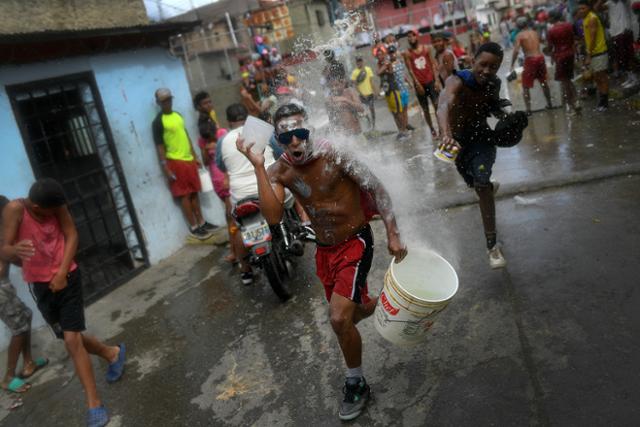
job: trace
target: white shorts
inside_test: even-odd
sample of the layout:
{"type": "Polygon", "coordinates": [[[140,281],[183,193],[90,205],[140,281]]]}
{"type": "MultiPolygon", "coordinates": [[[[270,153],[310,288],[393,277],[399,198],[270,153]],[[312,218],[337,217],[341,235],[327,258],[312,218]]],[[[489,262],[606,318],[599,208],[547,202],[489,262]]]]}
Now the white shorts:
{"type": "Polygon", "coordinates": [[[603,71],[607,71],[609,66],[608,59],[608,51],[598,55],[591,58],[590,68],[593,73],[601,72],[603,71]]]}

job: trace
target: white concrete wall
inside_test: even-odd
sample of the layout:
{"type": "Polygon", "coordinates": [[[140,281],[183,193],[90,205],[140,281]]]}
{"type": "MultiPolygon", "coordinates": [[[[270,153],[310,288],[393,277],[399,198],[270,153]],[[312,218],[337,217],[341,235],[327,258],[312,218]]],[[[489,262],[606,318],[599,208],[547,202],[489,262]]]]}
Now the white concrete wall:
{"type": "MultiPolygon", "coordinates": [[[[151,132],[151,123],[158,110],[154,100],[154,91],[159,87],[169,87],[174,93],[174,109],[184,115],[193,143],[197,143],[196,113],[193,109],[187,79],[181,61],[170,56],[164,49],[155,48],[89,57],[80,57],[63,60],[17,66],[0,66],[0,138],[2,145],[2,154],[0,158],[0,193],[10,198],[25,197],[34,178],[21,135],[4,86],[82,72],[93,71],[135,208],[152,265],[172,254],[184,244],[184,238],[188,230],[180,210],[170,195],[157,159],[151,132]]],[[[205,215],[210,222],[224,224],[224,208],[213,192],[201,196],[205,215]]],[[[20,277],[19,269],[12,267],[11,278],[18,290],[19,296],[36,312],[35,306],[26,286],[20,277]]],[[[0,348],[5,348],[10,338],[5,326],[0,326],[0,348]]],[[[34,328],[43,324],[42,317],[37,312],[34,317],[34,328]]]]}

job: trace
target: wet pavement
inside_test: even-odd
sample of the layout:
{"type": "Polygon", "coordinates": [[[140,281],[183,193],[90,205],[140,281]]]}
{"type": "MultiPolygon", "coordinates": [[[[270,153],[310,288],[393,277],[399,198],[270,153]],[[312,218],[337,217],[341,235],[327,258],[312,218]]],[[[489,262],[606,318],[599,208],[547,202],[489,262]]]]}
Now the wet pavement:
{"type": "MultiPolygon", "coordinates": [[[[497,205],[498,235],[509,263],[506,270],[492,272],[487,264],[479,212],[473,196],[451,166],[432,158],[433,144],[420,128],[409,142],[399,143],[390,136],[366,143],[348,142],[390,187],[398,212],[401,228],[410,246],[430,246],[452,262],[460,275],[460,290],[449,307],[440,315],[426,343],[410,349],[394,347],[378,335],[370,318],[360,324],[365,350],[363,367],[375,397],[364,414],[350,425],[374,426],[547,425],[637,425],[640,420],[640,318],[637,311],[640,295],[637,288],[640,222],[640,156],[635,146],[640,116],[621,102],[605,115],[585,114],[585,118],[568,120],[561,110],[535,113],[522,143],[513,149],[500,149],[494,177],[503,183],[497,205]]],[[[296,267],[295,298],[282,305],[262,279],[248,288],[241,285],[236,273],[222,261],[225,249],[188,246],[87,308],[89,331],[111,343],[127,342],[129,357],[124,378],[114,385],[105,384],[103,361],[94,360],[100,392],[113,417],[110,426],[340,425],[337,415],[344,365],[328,320],[322,288],[315,277],[311,245],[296,267]]],[[[62,346],[44,329],[34,336],[36,354],[47,353],[53,364],[37,376],[20,409],[4,416],[1,426],[82,426],[84,414],[82,390],[62,346]]],[[[389,261],[381,222],[373,223],[378,244],[369,282],[372,293],[378,294],[389,261]]],[[[380,125],[381,130],[392,130],[388,117],[380,125]]],[[[422,119],[415,114],[410,121],[418,128],[422,119]]]]}

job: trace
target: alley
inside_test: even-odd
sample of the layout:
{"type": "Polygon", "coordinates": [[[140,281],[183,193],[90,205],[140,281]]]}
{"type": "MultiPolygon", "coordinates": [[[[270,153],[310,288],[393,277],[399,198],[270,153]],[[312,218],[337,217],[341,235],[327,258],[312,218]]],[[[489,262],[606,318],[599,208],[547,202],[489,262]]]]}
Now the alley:
{"type": "MultiPolygon", "coordinates": [[[[366,163],[387,159],[375,169],[390,187],[399,210],[401,228],[411,246],[427,245],[452,261],[460,277],[460,291],[438,319],[426,343],[410,349],[396,348],[379,337],[370,319],[362,323],[365,373],[375,398],[354,425],[368,426],[555,425],[626,425],[638,416],[640,391],[637,364],[640,352],[637,284],[640,220],[631,213],[640,211],[638,155],[625,122],[633,126],[634,114],[621,103],[616,114],[568,121],[560,110],[535,114],[523,142],[517,148],[500,150],[494,176],[505,184],[496,203],[499,233],[509,265],[503,272],[488,268],[477,205],[452,166],[431,159],[432,143],[423,141],[419,130],[412,141],[402,144],[385,140],[373,142],[362,158],[366,163]],[[391,179],[395,167],[401,178],[391,179]]],[[[293,299],[282,305],[261,277],[252,287],[242,287],[236,273],[222,261],[225,248],[187,247],[90,306],[87,311],[89,330],[113,343],[126,342],[130,352],[124,380],[109,386],[101,376],[105,366],[97,367],[98,385],[113,414],[112,426],[339,425],[336,413],[341,394],[343,362],[329,323],[322,289],[314,275],[313,248],[309,245],[297,268],[293,299]]],[[[22,410],[7,414],[2,426],[64,426],[81,424],[84,416],[81,387],[68,360],[61,357],[61,346],[45,331],[36,342],[56,351],[54,364],[38,376],[22,410]]],[[[374,222],[377,249],[369,282],[373,294],[379,293],[389,260],[382,222],[374,222]]]]}

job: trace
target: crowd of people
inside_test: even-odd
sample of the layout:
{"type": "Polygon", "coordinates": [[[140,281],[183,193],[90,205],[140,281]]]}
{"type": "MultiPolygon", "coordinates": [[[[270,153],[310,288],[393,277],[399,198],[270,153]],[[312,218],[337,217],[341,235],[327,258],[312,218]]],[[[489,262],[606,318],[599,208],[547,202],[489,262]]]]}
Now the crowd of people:
{"type": "MultiPolygon", "coordinates": [[[[523,94],[527,112],[531,113],[530,92],[536,79],[540,82],[547,104],[547,108],[553,108],[547,81],[547,70],[544,54],[550,55],[555,66],[555,80],[560,83],[565,104],[570,115],[582,111],[574,81],[582,80],[584,89],[582,97],[586,97],[594,83],[598,98],[595,111],[604,112],[609,108],[609,87],[611,78],[619,80],[624,90],[638,85],[638,62],[635,54],[633,33],[634,15],[631,0],[620,0],[602,1],[580,0],[572,11],[564,3],[526,13],[521,9],[514,15],[505,15],[499,25],[500,34],[505,48],[513,46],[512,71],[521,51],[524,56],[522,79],[523,94]]],[[[640,2],[636,2],[637,15],[640,19],[640,2]]]]}
{"type": "MultiPolygon", "coordinates": [[[[385,225],[388,252],[399,262],[408,254],[397,225],[391,199],[383,184],[367,166],[314,133],[304,103],[305,91],[281,64],[280,54],[256,38],[257,56],[243,63],[240,101],[225,108],[228,129],[223,128],[208,92],[196,92],[192,103],[198,115],[198,145],[192,144],[183,116],[174,110],[171,90],[162,87],[154,94],[160,110],[151,125],[158,158],[172,196],[178,200],[193,239],[207,240],[217,228],[205,219],[200,206],[200,165],[208,168],[215,191],[225,207],[231,249],[225,260],[239,265],[242,284],[249,285],[254,279],[233,213],[234,204],[247,196],[258,195],[262,214],[270,225],[281,221],[286,194],[291,194],[309,237],[317,243],[316,268],[329,305],[330,324],[336,336],[347,367],[339,418],[346,421],[360,416],[371,394],[362,368],[362,340],[356,324],[372,314],[378,299],[368,295],[367,277],[373,258],[373,236],[369,221],[377,215],[385,225]],[[252,152],[253,141],[243,141],[243,126],[250,115],[272,123],[276,131],[263,152],[252,152]]],[[[521,49],[524,53],[523,92],[527,112],[506,113],[499,97],[501,82],[497,76],[505,51],[484,31],[475,35],[467,51],[451,33],[431,34],[431,45],[421,42],[416,29],[407,33],[408,48],[402,51],[393,33],[376,40],[371,52],[376,66],[367,66],[363,56],[355,57],[355,67],[350,73],[332,50],[325,50],[322,77],[325,93],[325,106],[334,135],[362,136],[361,118],[367,115],[372,130],[376,125],[375,99],[383,96],[397,129],[397,140],[406,140],[413,130],[407,117],[411,92],[420,104],[427,129],[442,149],[455,154],[455,165],[464,182],[477,193],[490,268],[503,268],[507,263],[497,241],[495,199],[498,186],[491,178],[497,147],[511,147],[519,142],[531,111],[530,90],[539,79],[549,108],[552,102],[546,79],[545,51],[552,55],[567,104],[572,111],[580,111],[573,79],[575,59],[583,52],[583,65],[591,69],[599,94],[597,110],[605,111],[608,104],[608,44],[601,16],[586,0],[580,0],[576,15],[581,24],[565,22],[566,10],[554,9],[548,15],[549,27],[523,16],[516,17],[514,32],[505,19],[500,25],[505,47],[515,46],[510,64],[513,69],[521,49]],[[487,118],[492,115],[500,120],[494,130],[487,125],[487,118]]],[[[109,346],[85,333],[81,278],[75,259],[78,237],[62,186],[51,178],[42,178],[32,186],[27,197],[11,201],[0,196],[2,227],[0,251],[0,315],[13,334],[2,388],[20,394],[31,387],[25,380],[48,364],[48,360],[31,356],[30,334],[31,312],[17,297],[8,277],[10,263],[21,267],[24,280],[30,284],[38,308],[59,339],[63,340],[83,387],[88,407],[87,426],[105,426],[110,418],[99,397],[89,354],[95,354],[107,361],[106,381],[118,381],[124,373],[126,345],[109,346]],[[16,373],[19,355],[23,356],[23,371],[16,373]]],[[[618,72],[626,73],[627,82],[635,82],[635,62],[629,58],[627,0],[618,0],[608,7],[617,22],[610,27],[618,72]]]]}

